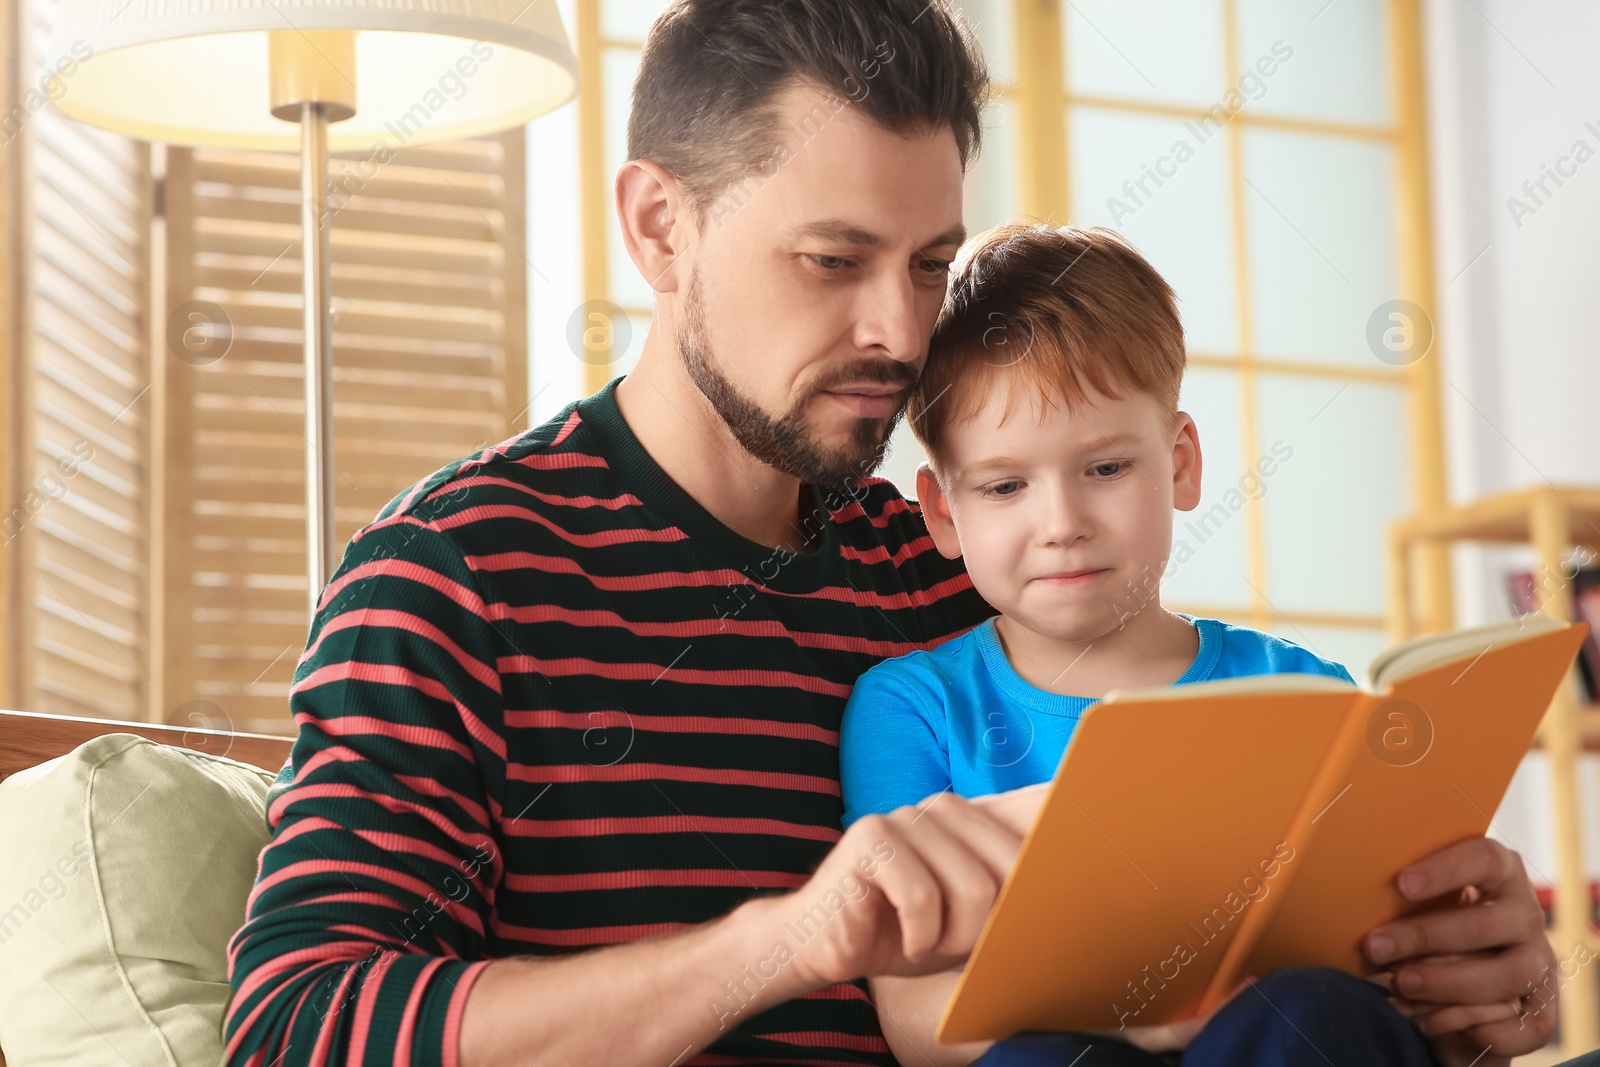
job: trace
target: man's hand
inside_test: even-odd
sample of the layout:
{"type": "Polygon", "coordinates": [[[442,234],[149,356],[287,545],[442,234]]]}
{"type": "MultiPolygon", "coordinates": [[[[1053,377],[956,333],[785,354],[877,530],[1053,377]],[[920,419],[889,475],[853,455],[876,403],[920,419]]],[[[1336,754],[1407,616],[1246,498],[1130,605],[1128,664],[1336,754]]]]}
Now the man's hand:
{"type": "Polygon", "coordinates": [[[1034,822],[1053,783],[1048,781],[999,793],[972,798],[971,803],[981,806],[1012,829],[1020,837],[1026,837],[1034,822]]]}
{"type": "Polygon", "coordinates": [[[1550,1040],[1557,1008],[1553,1002],[1539,1011],[1527,1010],[1523,999],[1555,973],[1556,957],[1546,937],[1544,916],[1517,852],[1486,838],[1476,838],[1445,847],[1403,870],[1398,877],[1398,889],[1408,900],[1421,901],[1453,893],[1456,906],[1384,924],[1367,933],[1362,950],[1375,963],[1391,965],[1389,987],[1398,1009],[1413,1019],[1432,1044],[1439,1059],[1449,1067],[1477,1062],[1478,1067],[1509,1063],[1509,1057],[1540,1049],[1550,1040]]]}
{"type": "Polygon", "coordinates": [[[771,899],[774,920],[783,921],[782,937],[795,948],[794,966],[808,986],[818,987],[863,976],[931,974],[960,964],[969,955],[1025,836],[1012,809],[943,792],[885,815],[867,815],[851,825],[808,882],[798,891],[771,899]]]}

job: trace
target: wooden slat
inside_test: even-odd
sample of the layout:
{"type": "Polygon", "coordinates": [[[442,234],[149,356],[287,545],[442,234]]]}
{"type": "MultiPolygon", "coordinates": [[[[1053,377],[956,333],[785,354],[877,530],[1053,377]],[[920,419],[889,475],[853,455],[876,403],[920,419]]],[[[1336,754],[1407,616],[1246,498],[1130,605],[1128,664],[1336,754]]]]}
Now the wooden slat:
{"type": "Polygon", "coordinates": [[[114,420],[116,409],[109,410],[118,398],[96,396],[81,379],[74,380],[69,368],[55,365],[38,368],[37,394],[42,423],[36,435],[42,445],[48,441],[60,454],[86,457],[79,464],[80,468],[96,467],[100,473],[109,473],[127,485],[138,479],[142,435],[135,419],[114,420]]]}
{"type": "MultiPolygon", "coordinates": [[[[504,290],[495,278],[486,283],[482,276],[449,271],[433,271],[417,268],[404,270],[354,264],[333,271],[332,290],[335,299],[398,302],[411,305],[448,306],[489,310],[502,307],[504,290]]],[[[299,295],[299,259],[285,256],[262,265],[262,257],[228,256],[209,254],[197,258],[197,284],[205,289],[242,290],[299,295]]]]}
{"type": "MultiPolygon", "coordinates": [[[[208,482],[247,479],[284,482],[295,485],[303,484],[303,455],[296,455],[296,445],[303,449],[303,442],[279,437],[269,444],[256,440],[249,443],[256,465],[226,464],[224,456],[213,456],[218,461],[197,469],[197,477],[208,482]]],[[[357,484],[410,484],[420,480],[438,468],[426,458],[420,458],[388,448],[363,450],[350,448],[340,454],[339,469],[357,484]]],[[[237,438],[219,440],[212,452],[234,452],[237,438]]]]}
{"type": "MultiPolygon", "coordinates": [[[[409,422],[412,412],[395,409],[395,417],[381,420],[349,418],[340,418],[336,408],[335,436],[358,437],[379,441],[390,439],[403,430],[409,433],[411,442],[433,442],[440,446],[440,455],[453,451],[462,453],[474,438],[458,425],[454,413],[441,413],[435,422],[409,422]]],[[[298,429],[299,411],[282,404],[279,411],[263,403],[257,410],[240,405],[213,405],[203,398],[196,409],[196,426],[202,429],[212,428],[270,433],[298,429]]]]}
{"type": "Polygon", "coordinates": [[[57,536],[41,547],[38,562],[42,568],[52,567],[71,570],[81,582],[100,590],[103,596],[116,598],[130,606],[138,604],[143,598],[143,587],[137,574],[131,572],[122,560],[114,558],[96,545],[74,543],[57,536]]]}
{"type": "Polygon", "coordinates": [[[107,399],[101,407],[108,425],[132,427],[142,420],[141,413],[128,408],[144,389],[144,384],[131,379],[125,372],[125,368],[97,353],[57,343],[56,336],[41,330],[35,334],[35,344],[40,355],[39,370],[57,381],[74,382],[90,396],[107,399]]]}
{"type": "Polygon", "coordinates": [[[40,509],[36,522],[39,529],[58,537],[80,538],[97,545],[105,552],[115,554],[137,570],[143,554],[143,523],[135,505],[126,496],[116,493],[89,476],[90,468],[86,467],[71,481],[65,494],[51,500],[40,509]]]}
{"type": "MultiPolygon", "coordinates": [[[[394,380],[427,381],[429,375],[459,375],[476,380],[495,381],[501,356],[494,346],[473,343],[417,342],[400,338],[386,338],[380,343],[350,339],[340,347],[340,363],[334,367],[335,382],[357,379],[349,376],[352,371],[386,373],[394,380]]],[[[297,346],[279,339],[246,335],[236,336],[226,360],[231,368],[252,361],[272,362],[285,365],[294,365],[299,356],[297,346]]]]}
{"type": "MultiPolygon", "coordinates": [[[[427,237],[465,241],[493,241],[494,216],[487,218],[466,205],[425,210],[419,205],[401,201],[392,202],[384,208],[370,207],[358,199],[336,213],[334,220],[335,230],[375,232],[410,237],[427,237]]],[[[279,202],[213,194],[197,197],[196,209],[215,219],[261,224],[296,225],[299,217],[299,198],[279,202]]]]}
{"type": "MultiPolygon", "coordinates": [[[[456,386],[437,383],[363,381],[345,392],[358,392],[361,401],[345,403],[346,410],[372,406],[410,407],[418,406],[456,412],[478,413],[498,411],[504,390],[500,383],[483,379],[462,378],[456,386]]],[[[211,376],[207,383],[209,395],[216,397],[268,397],[294,401],[297,407],[301,399],[300,381],[273,367],[270,374],[262,373],[211,376]]],[[[350,382],[350,375],[345,375],[336,381],[350,382]]]]}
{"type": "Polygon", "coordinates": [[[34,168],[36,181],[36,215],[47,219],[62,233],[77,242],[88,256],[100,260],[117,272],[138,276],[141,272],[136,260],[122,253],[140,247],[143,237],[137,228],[138,213],[115,185],[101,184],[99,176],[73,173],[71,161],[41,152],[34,168]]]}
{"type": "Polygon", "coordinates": [[[192,542],[207,537],[231,538],[241,541],[256,535],[294,543],[298,552],[303,548],[304,528],[303,514],[291,513],[279,516],[219,514],[209,509],[195,508],[192,514],[193,537],[186,551],[193,551],[192,542]]]}
{"type": "MultiPolygon", "coordinates": [[[[394,163],[405,166],[429,166],[466,172],[500,172],[504,156],[509,151],[507,135],[498,138],[488,137],[442,143],[424,146],[399,148],[395,153],[394,163]]],[[[363,158],[362,153],[341,153],[339,158],[363,158]]]]}
{"type": "Polygon", "coordinates": [[[81,617],[70,610],[48,610],[40,612],[37,631],[40,647],[56,653],[81,666],[93,665],[93,676],[109,679],[123,689],[139,681],[139,672],[134,665],[120,658],[117,650],[126,643],[117,639],[120,635],[102,619],[93,616],[81,617]]]}
{"type": "MultiPolygon", "coordinates": [[[[329,201],[336,210],[365,201],[413,201],[418,203],[477,208],[486,212],[498,210],[504,200],[504,183],[496,173],[476,174],[391,163],[377,168],[348,160],[331,161],[329,201]]],[[[260,154],[205,162],[198,168],[197,181],[233,189],[277,190],[287,194],[285,201],[299,204],[299,162],[289,155],[271,160],[260,154]]],[[[214,195],[208,188],[202,195],[214,195]]]]}
{"type": "Polygon", "coordinates": [[[73,158],[75,166],[84,172],[133,173],[143,166],[143,146],[126,138],[95,127],[77,123],[61,123],[40,130],[39,140],[51,150],[73,158]]]}
{"type": "Polygon", "coordinates": [[[35,344],[50,350],[41,350],[37,364],[59,367],[62,356],[70,357],[108,382],[107,394],[111,391],[110,385],[120,388],[130,401],[144,388],[130,372],[126,349],[98,344],[102,336],[83,329],[83,323],[60,313],[60,308],[47,304],[42,310],[46,314],[35,323],[34,336],[35,344]]]}
{"type": "MultiPolygon", "coordinates": [[[[139,557],[146,547],[139,539],[121,534],[102,525],[97,526],[77,521],[56,522],[52,513],[44,513],[37,520],[38,529],[60,545],[88,553],[131,574],[137,574],[139,557]]],[[[35,553],[35,560],[46,558],[42,553],[35,553]]]]}
{"type": "MultiPolygon", "coordinates": [[[[420,269],[464,271],[492,277],[501,267],[498,252],[477,241],[343,230],[336,226],[329,238],[335,262],[411,267],[420,269]]],[[[194,233],[197,250],[218,253],[263,255],[263,267],[274,257],[297,252],[299,245],[298,225],[223,218],[198,219],[194,233]]]]}
{"type": "MultiPolygon", "coordinates": [[[[400,479],[402,486],[408,485],[443,465],[435,461],[439,446],[415,440],[398,443],[346,439],[341,447],[339,470],[346,471],[342,456],[364,454],[372,457],[376,464],[385,456],[394,460],[392,475],[400,479]]],[[[258,435],[217,430],[207,430],[196,435],[197,444],[207,449],[237,450],[241,449],[280,452],[288,456],[297,445],[303,448],[303,439],[288,438],[282,434],[258,435]]],[[[494,444],[493,435],[485,434],[473,443],[494,444]]]]}
{"type": "MultiPolygon", "coordinates": [[[[41,694],[47,692],[67,696],[96,715],[111,717],[117,714],[117,709],[137,699],[140,688],[132,682],[116,677],[114,660],[88,660],[68,651],[47,647],[41,634],[35,653],[38,675],[35,685],[41,694]]],[[[41,701],[40,706],[51,706],[41,701]]]]}
{"type": "Polygon", "coordinates": [[[119,322],[116,315],[99,315],[94,308],[75,309],[70,301],[57,290],[44,286],[35,290],[37,316],[41,328],[52,328],[65,338],[81,346],[81,350],[96,352],[125,371],[137,365],[144,355],[144,345],[138,334],[128,331],[126,322],[119,322]]]}
{"type": "MultiPolygon", "coordinates": [[[[112,314],[131,315],[137,313],[141,300],[146,298],[147,283],[136,272],[101,257],[85,254],[85,242],[94,240],[98,235],[92,231],[76,227],[72,233],[54,225],[45,224],[38,227],[35,236],[35,252],[42,266],[51,270],[39,274],[35,282],[40,288],[57,286],[68,291],[68,299],[87,300],[97,303],[110,299],[116,302],[112,314]]],[[[35,217],[44,224],[51,221],[42,213],[35,217]]]]}

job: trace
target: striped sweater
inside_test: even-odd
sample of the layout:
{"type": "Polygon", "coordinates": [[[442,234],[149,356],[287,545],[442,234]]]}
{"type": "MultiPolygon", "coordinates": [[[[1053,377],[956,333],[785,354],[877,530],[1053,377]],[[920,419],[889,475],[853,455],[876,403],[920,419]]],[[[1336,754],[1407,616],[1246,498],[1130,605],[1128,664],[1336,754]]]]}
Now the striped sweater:
{"type": "MultiPolygon", "coordinates": [[[[793,554],[751,543],[716,521],[656,466],[619,415],[612,384],[539,428],[449,466],[403,493],[353,539],[321,599],[290,695],[299,737],[267,801],[270,833],[244,924],[228,945],[233,997],[225,1025],[229,1065],[456,1064],[461,1016],[471,983],[493,957],[562,954],[676,931],[719,917],[749,898],[799,887],[842,833],[837,730],[854,679],[880,659],[936,644],[990,614],[960,567],[935,551],[917,508],[880,478],[828,495],[804,522],[817,532],[815,552],[793,554]]],[[[745,1018],[687,1064],[894,1064],[862,981],[838,984],[745,1018]]]]}

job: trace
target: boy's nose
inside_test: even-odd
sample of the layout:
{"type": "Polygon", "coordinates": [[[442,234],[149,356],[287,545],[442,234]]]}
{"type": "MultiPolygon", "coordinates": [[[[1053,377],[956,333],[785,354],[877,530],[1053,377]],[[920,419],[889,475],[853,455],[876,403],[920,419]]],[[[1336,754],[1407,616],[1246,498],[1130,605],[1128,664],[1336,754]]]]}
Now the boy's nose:
{"type": "Polygon", "coordinates": [[[1089,519],[1081,507],[1077,505],[1063,489],[1040,494],[1041,512],[1038,525],[1038,537],[1042,545],[1054,547],[1070,544],[1087,537],[1089,530],[1089,519]]]}

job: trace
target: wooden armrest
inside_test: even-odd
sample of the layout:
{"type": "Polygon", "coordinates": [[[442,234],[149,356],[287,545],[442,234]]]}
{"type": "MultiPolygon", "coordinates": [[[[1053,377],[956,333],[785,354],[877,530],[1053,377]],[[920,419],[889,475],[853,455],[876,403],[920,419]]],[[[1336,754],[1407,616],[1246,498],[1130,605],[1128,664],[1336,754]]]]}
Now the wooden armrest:
{"type": "Polygon", "coordinates": [[[223,756],[277,773],[288,758],[294,738],[252,733],[239,733],[156,724],[0,710],[0,779],[69,752],[86,741],[108,733],[130,733],[162,743],[206,754],[223,756]]]}

